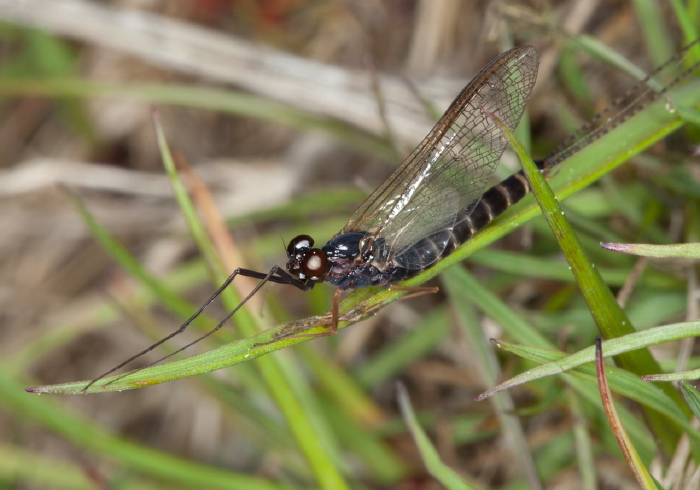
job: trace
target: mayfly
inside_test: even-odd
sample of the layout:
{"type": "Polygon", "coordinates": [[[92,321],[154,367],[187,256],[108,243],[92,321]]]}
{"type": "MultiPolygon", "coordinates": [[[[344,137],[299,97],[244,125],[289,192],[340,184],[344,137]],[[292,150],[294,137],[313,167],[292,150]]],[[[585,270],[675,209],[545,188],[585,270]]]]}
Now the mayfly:
{"type": "MultiPolygon", "coordinates": [[[[433,266],[529,192],[528,183],[522,173],[515,174],[484,192],[508,143],[506,137],[489,114],[495,115],[513,131],[522,117],[536,79],[539,62],[535,47],[525,46],[509,50],[488,63],[456,98],[426,137],[393,173],[362,202],[344,227],[324,246],[315,249],[313,239],[307,235],[297,236],[288,243],[286,269],[276,266],[266,273],[240,268],[235,270],[207,302],[189,319],[175,331],[92,381],[86,388],[180,333],[239,275],[261,280],[251,293],[212,330],[169,356],[181,351],[217,331],[267,282],[290,285],[307,292],[320,282],[329,282],[337,288],[333,298],[330,325],[322,332],[295,335],[291,337],[320,337],[337,333],[339,317],[338,306],[341,293],[349,289],[372,286],[419,293],[433,291],[437,288],[407,287],[395,284],[413,277],[433,266]]],[[[538,163],[545,174],[554,166],[597,139],[654,101],[696,68],[697,64],[686,70],[665,86],[655,88],[655,77],[667,69],[674,70],[682,63],[695,41],[657,69],[569,138],[547,158],[538,163]]]]}

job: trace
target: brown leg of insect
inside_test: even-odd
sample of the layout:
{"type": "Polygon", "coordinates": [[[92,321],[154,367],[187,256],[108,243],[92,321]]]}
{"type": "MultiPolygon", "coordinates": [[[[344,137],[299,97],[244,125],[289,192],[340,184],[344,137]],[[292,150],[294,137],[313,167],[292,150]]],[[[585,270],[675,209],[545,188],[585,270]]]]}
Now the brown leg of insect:
{"type": "MultiPolygon", "coordinates": [[[[337,288],[334,294],[331,313],[332,319],[331,324],[327,330],[321,332],[306,334],[302,334],[280,337],[280,339],[307,338],[313,338],[330,336],[334,335],[338,332],[339,312],[339,301],[343,290],[337,288]]],[[[439,287],[412,287],[406,286],[390,285],[387,289],[394,291],[406,291],[409,293],[400,299],[405,299],[431,293],[435,293],[439,291],[439,287]]],[[[264,344],[255,344],[258,345],[266,345],[264,344]]]]}
{"type": "Polygon", "coordinates": [[[260,343],[254,345],[265,345],[280,340],[285,339],[283,340],[298,338],[313,338],[331,336],[336,334],[338,330],[339,309],[338,306],[341,294],[342,294],[343,290],[337,288],[333,296],[332,311],[331,309],[332,317],[331,325],[325,331],[314,333],[293,335],[287,336],[282,336],[272,342],[260,343]]]}

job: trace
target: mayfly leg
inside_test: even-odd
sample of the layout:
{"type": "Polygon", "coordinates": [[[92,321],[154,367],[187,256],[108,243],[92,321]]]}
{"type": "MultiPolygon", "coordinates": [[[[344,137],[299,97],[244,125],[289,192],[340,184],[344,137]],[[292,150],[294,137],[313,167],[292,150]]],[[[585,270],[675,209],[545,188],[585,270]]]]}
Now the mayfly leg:
{"type": "MultiPolygon", "coordinates": [[[[315,333],[286,335],[278,338],[283,339],[308,338],[310,339],[335,335],[338,331],[340,318],[339,308],[340,298],[344,290],[340,289],[336,289],[332,300],[331,319],[331,324],[323,331],[315,333]]],[[[429,286],[401,286],[393,284],[387,287],[388,290],[395,291],[404,291],[408,293],[399,299],[406,299],[419,296],[426,294],[437,293],[440,288],[429,286]]],[[[255,345],[265,345],[269,343],[259,343],[255,345]]]]}
{"type": "MultiPolygon", "coordinates": [[[[188,319],[176,330],[158,341],[92,380],[82,391],[87,391],[93,384],[123,367],[169,340],[183,332],[234,280],[238,275],[261,280],[252,291],[211,330],[190,343],[136,371],[136,372],[161,362],[179,353],[215,333],[268,282],[291,285],[303,291],[309,290],[311,287],[298,280],[279,267],[275,265],[268,273],[264,273],[247,269],[237,268],[205,303],[188,319]]],[[[103,385],[107,386],[133,373],[128,372],[103,385]]]]}

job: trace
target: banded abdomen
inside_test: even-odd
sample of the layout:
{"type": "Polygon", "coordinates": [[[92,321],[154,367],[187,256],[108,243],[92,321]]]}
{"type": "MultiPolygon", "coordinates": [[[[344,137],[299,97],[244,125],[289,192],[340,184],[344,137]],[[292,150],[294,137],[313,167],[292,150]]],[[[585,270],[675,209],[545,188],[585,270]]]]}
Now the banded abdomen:
{"type": "MultiPolygon", "coordinates": [[[[395,260],[400,263],[426,264],[418,268],[394,267],[387,271],[391,277],[388,282],[392,283],[406,280],[419,274],[452,253],[480,230],[487,226],[490,222],[528,194],[530,188],[522,170],[487,190],[475,204],[466,208],[462,216],[458,216],[454,227],[421,240],[395,260]]],[[[538,162],[538,167],[543,168],[542,164],[538,162]]]]}

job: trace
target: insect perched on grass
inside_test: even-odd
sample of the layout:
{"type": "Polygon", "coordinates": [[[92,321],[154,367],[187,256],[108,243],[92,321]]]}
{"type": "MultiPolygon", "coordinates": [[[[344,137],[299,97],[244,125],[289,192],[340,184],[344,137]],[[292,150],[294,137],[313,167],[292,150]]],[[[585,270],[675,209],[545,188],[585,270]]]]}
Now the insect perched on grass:
{"type": "MultiPolygon", "coordinates": [[[[333,298],[330,325],[322,332],[293,334],[284,338],[328,336],[337,333],[339,317],[338,306],[341,294],[348,289],[375,286],[417,294],[437,291],[430,287],[409,287],[396,284],[431,268],[529,192],[529,185],[522,173],[515,174],[484,192],[508,143],[506,137],[490,115],[495,116],[513,131],[518,126],[535,83],[539,61],[535,47],[523,46],[506,51],[487,64],[460,93],[423,141],[385,181],[362,202],[344,227],[323,247],[315,248],[313,239],[307,235],[296,236],[288,245],[286,270],[276,265],[268,273],[239,268],[235,270],[207,302],[177,330],[90,382],[86,388],[182,332],[239,275],[259,279],[257,286],[211,331],[154,364],[183,350],[217,331],[268,282],[290,285],[307,292],[320,282],[329,282],[337,288],[333,298]]],[[[690,49],[700,41],[695,41],[653,72],[569,138],[537,165],[546,174],[551,168],[597,139],[656,100],[696,68],[696,64],[665,85],[660,85],[655,78],[663,71],[676,69],[684,60],[690,49]]]]}

